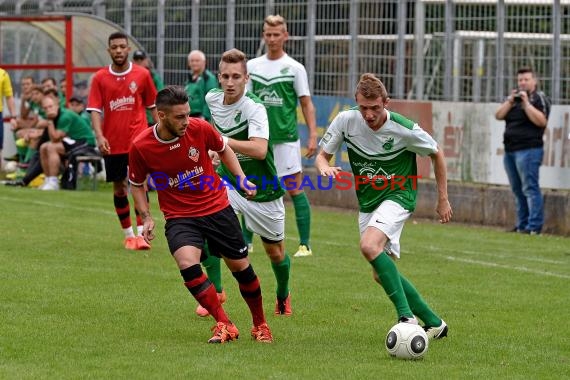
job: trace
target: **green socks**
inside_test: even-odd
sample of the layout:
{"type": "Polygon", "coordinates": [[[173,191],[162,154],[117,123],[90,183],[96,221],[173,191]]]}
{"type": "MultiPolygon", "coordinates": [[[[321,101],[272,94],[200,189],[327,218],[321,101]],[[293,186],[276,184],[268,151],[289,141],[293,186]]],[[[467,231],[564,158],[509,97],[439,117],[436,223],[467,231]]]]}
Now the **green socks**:
{"type": "Polygon", "coordinates": [[[223,289],[222,283],[220,258],[209,254],[208,250],[206,245],[204,248],[208,254],[208,258],[201,263],[205,269],[208,277],[213,284],[215,288],[217,293],[221,293],[223,289]]]}
{"type": "Polygon", "coordinates": [[[301,245],[305,245],[310,248],[310,239],[311,209],[307,195],[304,192],[292,197],[296,217],[296,221],[301,245]]]}
{"type": "Polygon", "coordinates": [[[18,156],[21,161],[22,159],[22,162],[29,162],[25,160],[28,154],[29,149],[28,146],[19,146],[17,145],[16,147],[18,156]]]}
{"type": "Polygon", "coordinates": [[[276,290],[276,294],[278,299],[284,299],[288,296],[289,292],[289,281],[290,269],[291,265],[290,262],[290,258],[286,253],[283,261],[279,263],[271,263],[272,268],[275,275],[277,285],[276,290]]]}
{"type": "Polygon", "coordinates": [[[415,315],[416,315],[424,322],[426,326],[431,327],[436,327],[441,325],[441,320],[429,307],[415,288],[412,283],[407,280],[401,273],[400,278],[402,285],[403,289],[411,309],[415,315]]]}
{"type": "Polygon", "coordinates": [[[246,226],[245,220],[242,214],[241,219],[242,235],[244,239],[246,244],[248,245],[252,243],[253,236],[253,232],[249,231],[246,226]]]}
{"type": "Polygon", "coordinates": [[[396,308],[398,316],[398,319],[403,316],[412,318],[413,314],[406,298],[398,270],[391,258],[383,251],[379,256],[374,259],[370,263],[378,275],[382,286],[388,296],[396,308]]]}

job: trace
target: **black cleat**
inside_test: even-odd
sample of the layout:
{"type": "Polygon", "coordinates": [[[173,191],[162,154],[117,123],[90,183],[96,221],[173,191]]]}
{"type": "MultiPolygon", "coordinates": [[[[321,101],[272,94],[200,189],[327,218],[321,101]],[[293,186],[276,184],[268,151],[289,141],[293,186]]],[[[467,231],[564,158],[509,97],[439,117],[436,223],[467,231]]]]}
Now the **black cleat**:
{"type": "Polygon", "coordinates": [[[26,187],[26,184],[21,180],[6,180],[8,181],[4,181],[4,185],[8,186],[19,187],[26,187]]]}

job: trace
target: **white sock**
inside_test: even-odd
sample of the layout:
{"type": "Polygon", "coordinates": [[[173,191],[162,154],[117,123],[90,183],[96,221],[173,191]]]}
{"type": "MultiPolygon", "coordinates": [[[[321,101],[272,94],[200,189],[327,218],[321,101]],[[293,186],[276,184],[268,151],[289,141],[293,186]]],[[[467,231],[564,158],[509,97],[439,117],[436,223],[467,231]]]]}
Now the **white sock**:
{"type": "Polygon", "coordinates": [[[56,183],[58,182],[58,178],[55,176],[48,176],[46,179],[47,182],[52,183],[56,183]]]}
{"type": "Polygon", "coordinates": [[[144,226],[142,225],[137,225],[137,234],[140,236],[142,236],[144,226]]]}
{"type": "Polygon", "coordinates": [[[135,237],[134,232],[132,226],[131,227],[125,228],[123,230],[124,234],[126,238],[133,237],[135,237]]]}

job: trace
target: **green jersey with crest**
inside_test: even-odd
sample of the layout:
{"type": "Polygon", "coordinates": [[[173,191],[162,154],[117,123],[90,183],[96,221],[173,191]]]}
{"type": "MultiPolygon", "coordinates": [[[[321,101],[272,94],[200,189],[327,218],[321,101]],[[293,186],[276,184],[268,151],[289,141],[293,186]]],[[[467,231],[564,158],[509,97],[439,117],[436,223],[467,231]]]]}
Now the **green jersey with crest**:
{"type": "Polygon", "coordinates": [[[361,212],[369,213],[374,211],[384,200],[391,200],[399,204],[407,210],[414,211],[416,205],[417,183],[417,175],[416,154],[423,156],[436,153],[438,149],[437,144],[434,139],[414,122],[396,113],[387,111],[388,118],[385,124],[377,131],[370,129],[357,107],[339,113],[331,123],[320,143],[326,153],[335,154],[344,142],[346,144],[349,160],[356,181],[361,183],[355,188],[361,212]]]}
{"type": "Polygon", "coordinates": [[[306,72],[304,66],[286,54],[277,60],[269,60],[266,55],[247,61],[247,67],[250,78],[246,87],[260,98],[267,109],[270,129],[271,144],[297,141],[299,137],[297,127],[297,102],[299,97],[311,95],[306,72]]]}
{"type": "MultiPolygon", "coordinates": [[[[230,137],[236,140],[246,141],[253,137],[269,140],[269,129],[266,110],[258,97],[247,91],[236,103],[227,105],[223,103],[224,99],[223,89],[213,89],[208,92],[205,98],[212,116],[212,122],[217,130],[224,136],[230,137]]],[[[255,184],[257,188],[257,194],[252,200],[258,202],[265,202],[277,199],[284,195],[284,190],[280,185],[275,166],[272,147],[268,143],[268,150],[264,160],[257,160],[241,153],[235,152],[241,166],[249,181],[255,184]]],[[[230,172],[223,162],[218,169],[218,174],[224,179],[228,180],[235,189],[237,184],[235,176],[230,172]]],[[[241,195],[245,197],[243,190],[238,190],[241,195]]]]}

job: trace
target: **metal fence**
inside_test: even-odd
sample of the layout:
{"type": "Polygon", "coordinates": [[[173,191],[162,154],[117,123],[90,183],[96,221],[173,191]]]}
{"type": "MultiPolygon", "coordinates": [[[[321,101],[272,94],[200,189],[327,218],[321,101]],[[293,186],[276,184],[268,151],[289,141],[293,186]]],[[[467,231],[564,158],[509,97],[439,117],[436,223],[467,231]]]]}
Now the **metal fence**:
{"type": "Polygon", "coordinates": [[[206,53],[209,68],[214,69],[222,52],[233,47],[243,50],[250,58],[263,53],[261,34],[263,18],[268,14],[282,14],[288,21],[290,40],[287,44],[287,52],[306,66],[313,93],[317,95],[351,95],[360,73],[373,72],[383,79],[392,97],[399,99],[445,100],[476,102],[500,101],[516,83],[516,71],[521,66],[532,66],[539,76],[541,88],[558,104],[570,104],[570,0],[470,0],[393,0],[375,1],[353,0],[157,0],[98,0],[94,1],[38,0],[0,0],[0,12],[6,15],[27,15],[54,12],[88,12],[107,19],[121,26],[145,46],[167,84],[183,84],[187,79],[186,56],[191,49],[200,49],[206,53]]]}

